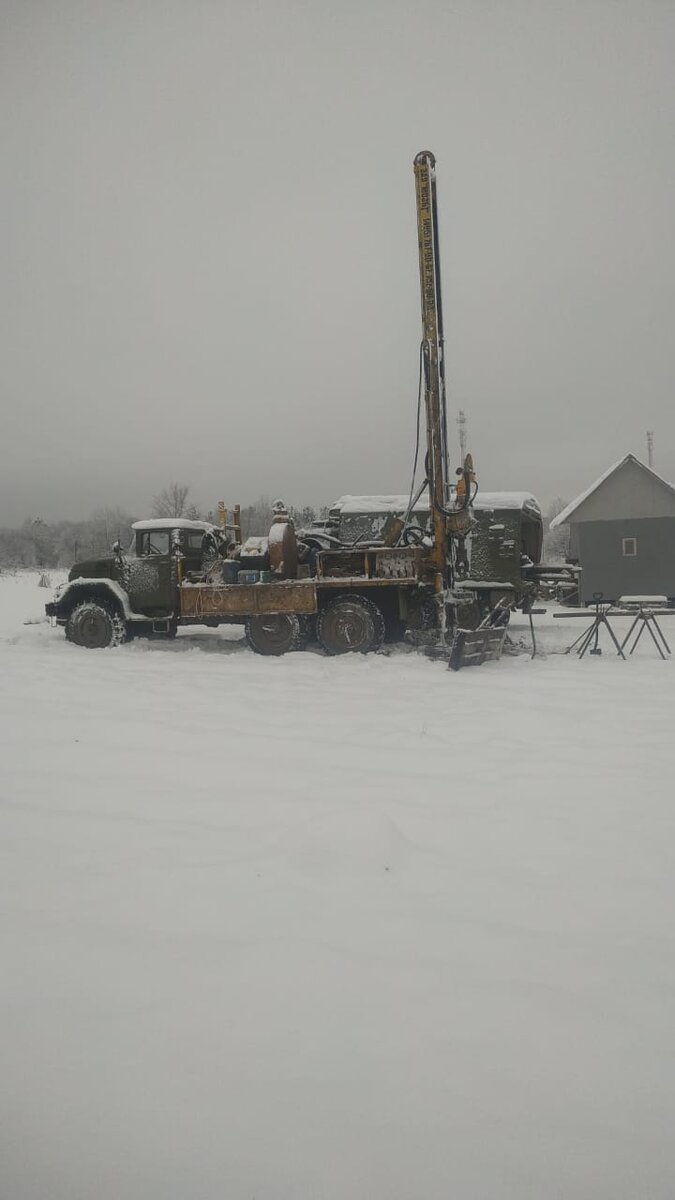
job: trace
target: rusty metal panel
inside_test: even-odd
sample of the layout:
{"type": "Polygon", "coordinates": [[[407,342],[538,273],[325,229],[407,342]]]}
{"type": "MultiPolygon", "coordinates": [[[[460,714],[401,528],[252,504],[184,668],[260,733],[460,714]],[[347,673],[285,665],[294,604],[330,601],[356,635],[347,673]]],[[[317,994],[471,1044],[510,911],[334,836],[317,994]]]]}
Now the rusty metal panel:
{"type": "Polygon", "coordinates": [[[198,618],[202,617],[263,615],[280,613],[313,614],[317,611],[316,589],[314,581],[246,585],[240,584],[217,586],[206,584],[183,585],[180,590],[181,616],[198,618]]]}
{"type": "Polygon", "coordinates": [[[290,582],[255,585],[252,589],[255,595],[256,607],[256,612],[263,614],[269,614],[289,612],[301,615],[309,615],[317,613],[317,604],[316,587],[313,580],[299,582],[295,581],[290,582]]]}
{"type": "Polygon", "coordinates": [[[327,583],[334,579],[342,579],[346,582],[353,579],[358,578],[368,581],[374,578],[378,580],[392,580],[413,579],[419,575],[422,562],[422,551],[416,547],[371,547],[362,549],[322,551],[317,558],[318,577],[321,583],[327,583]]]}
{"type": "Polygon", "coordinates": [[[368,556],[365,550],[331,550],[319,552],[317,556],[317,573],[320,580],[341,577],[345,579],[358,576],[367,577],[368,556]]]}
{"type": "Polygon", "coordinates": [[[378,578],[396,580],[417,578],[420,554],[411,546],[410,548],[383,549],[375,552],[375,574],[378,578]]]}
{"type": "Polygon", "coordinates": [[[390,589],[394,586],[397,588],[417,586],[421,581],[417,577],[387,578],[368,578],[361,576],[350,576],[346,577],[340,577],[320,578],[316,581],[318,589],[322,591],[331,589],[336,590],[385,588],[390,589]]]}

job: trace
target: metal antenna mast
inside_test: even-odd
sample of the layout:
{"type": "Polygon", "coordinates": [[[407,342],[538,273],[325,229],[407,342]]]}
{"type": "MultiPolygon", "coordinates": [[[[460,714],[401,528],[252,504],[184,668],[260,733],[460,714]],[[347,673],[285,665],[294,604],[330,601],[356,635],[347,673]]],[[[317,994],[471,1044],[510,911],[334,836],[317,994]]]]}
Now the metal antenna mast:
{"type": "Polygon", "coordinates": [[[647,439],[648,466],[653,469],[653,431],[647,431],[646,437],[647,439]]]}
{"type": "Polygon", "coordinates": [[[467,419],[464,410],[460,409],[457,419],[457,423],[459,430],[460,456],[460,463],[464,463],[467,451],[467,419]]]}

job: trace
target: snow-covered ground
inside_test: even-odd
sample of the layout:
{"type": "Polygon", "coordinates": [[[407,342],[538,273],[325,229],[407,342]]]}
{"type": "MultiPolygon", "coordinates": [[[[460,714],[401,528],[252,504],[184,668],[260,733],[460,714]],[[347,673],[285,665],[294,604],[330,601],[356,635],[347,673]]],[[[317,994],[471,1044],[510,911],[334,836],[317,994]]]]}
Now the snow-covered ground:
{"type": "Polygon", "coordinates": [[[0,578],[1,1066],[0,1194],[4,1200],[631,1200],[670,1200],[674,1192],[675,814],[673,708],[675,670],[645,640],[627,664],[608,654],[580,662],[557,653],[580,629],[578,622],[537,619],[546,658],[519,657],[456,674],[411,652],[331,660],[310,652],[269,660],[251,654],[237,632],[181,632],[174,644],[138,642],[108,652],[78,649],[39,620],[48,593],[28,574],[0,578]]]}

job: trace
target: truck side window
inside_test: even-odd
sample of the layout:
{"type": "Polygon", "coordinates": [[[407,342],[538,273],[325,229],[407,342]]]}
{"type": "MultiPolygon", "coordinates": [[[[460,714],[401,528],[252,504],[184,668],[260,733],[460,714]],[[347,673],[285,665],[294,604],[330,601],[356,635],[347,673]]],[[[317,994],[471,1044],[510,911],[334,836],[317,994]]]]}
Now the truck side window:
{"type": "Polygon", "coordinates": [[[137,552],[139,557],[162,555],[166,556],[169,552],[169,530],[149,530],[140,532],[137,547],[137,552]]]}
{"type": "Polygon", "coordinates": [[[204,535],[203,531],[199,530],[200,531],[189,531],[187,535],[187,553],[193,556],[201,554],[202,542],[204,535]]]}

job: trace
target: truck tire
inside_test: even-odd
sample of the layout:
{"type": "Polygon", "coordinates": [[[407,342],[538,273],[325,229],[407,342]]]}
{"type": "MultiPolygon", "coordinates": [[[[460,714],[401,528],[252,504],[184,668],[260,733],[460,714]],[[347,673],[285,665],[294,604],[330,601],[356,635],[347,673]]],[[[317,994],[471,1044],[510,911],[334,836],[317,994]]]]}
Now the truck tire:
{"type": "Polygon", "coordinates": [[[303,649],[307,639],[306,630],[302,619],[294,614],[275,614],[273,615],[260,615],[248,617],[245,626],[246,639],[250,647],[257,653],[268,656],[280,656],[290,651],[303,649]]]}
{"type": "Polygon", "coordinates": [[[69,615],[65,630],[67,639],[77,645],[87,648],[104,648],[121,644],[126,638],[126,624],[122,618],[99,602],[85,601],[76,606],[69,615]]]}
{"type": "Polygon", "coordinates": [[[319,615],[317,627],[318,640],[326,652],[331,655],[337,655],[353,652],[367,653],[378,650],[383,644],[385,633],[385,623],[381,611],[374,603],[360,595],[342,594],[329,602],[319,615]]]}

